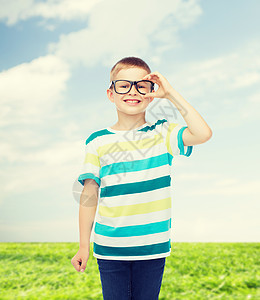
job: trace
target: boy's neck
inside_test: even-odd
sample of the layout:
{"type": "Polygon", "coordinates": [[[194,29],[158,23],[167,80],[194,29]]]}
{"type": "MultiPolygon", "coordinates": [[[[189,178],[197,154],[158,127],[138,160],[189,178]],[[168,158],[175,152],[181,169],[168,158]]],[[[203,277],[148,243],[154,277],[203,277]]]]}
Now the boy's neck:
{"type": "Polygon", "coordinates": [[[110,127],[113,129],[116,130],[128,131],[126,130],[132,130],[141,126],[145,124],[146,122],[145,118],[144,120],[139,120],[137,123],[137,121],[133,123],[131,122],[126,122],[128,123],[124,122],[123,124],[118,122],[114,125],[110,127]]]}

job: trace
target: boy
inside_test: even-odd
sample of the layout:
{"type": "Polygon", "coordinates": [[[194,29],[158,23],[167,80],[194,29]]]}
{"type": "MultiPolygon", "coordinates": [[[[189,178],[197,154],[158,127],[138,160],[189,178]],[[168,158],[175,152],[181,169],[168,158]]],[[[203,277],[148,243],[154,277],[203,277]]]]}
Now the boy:
{"type": "Polygon", "coordinates": [[[122,59],[114,65],[110,73],[110,85],[106,92],[110,101],[116,105],[118,121],[115,125],[92,133],[86,141],[86,155],[82,172],[78,180],[84,187],[81,195],[79,212],[80,234],[80,249],[71,261],[76,271],[84,271],[89,257],[90,235],[96,213],[97,202],[99,204],[94,231],[94,251],[93,256],[97,258],[102,286],[102,290],[104,299],[127,299],[131,297],[142,300],[149,299],[158,299],[165,263],[165,258],[170,255],[171,249],[170,233],[171,229],[171,175],[170,168],[174,157],[178,155],[190,156],[192,149],[192,145],[200,144],[209,140],[212,135],[212,131],[200,115],[170,84],[158,71],[152,73],[148,65],[138,57],[127,57],[122,59]],[[157,120],[154,124],[148,124],[145,119],[146,108],[156,98],[167,98],[175,105],[182,115],[188,126],[184,126],[170,122],[165,118],[157,120]],[[155,92],[154,84],[158,84],[158,88],[155,92]]]}

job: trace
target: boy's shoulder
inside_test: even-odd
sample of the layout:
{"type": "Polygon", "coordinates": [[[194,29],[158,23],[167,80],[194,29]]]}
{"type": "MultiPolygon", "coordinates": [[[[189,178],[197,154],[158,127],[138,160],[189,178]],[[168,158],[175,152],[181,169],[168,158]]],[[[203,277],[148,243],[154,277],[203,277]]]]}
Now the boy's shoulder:
{"type": "Polygon", "coordinates": [[[168,122],[168,120],[164,118],[162,119],[158,119],[155,123],[150,126],[151,128],[162,125],[166,122],[168,122]]]}
{"type": "Polygon", "coordinates": [[[105,128],[102,129],[94,131],[90,134],[86,140],[86,144],[91,143],[89,142],[93,141],[99,137],[102,136],[109,134],[111,134],[111,132],[110,132],[105,128]]]}

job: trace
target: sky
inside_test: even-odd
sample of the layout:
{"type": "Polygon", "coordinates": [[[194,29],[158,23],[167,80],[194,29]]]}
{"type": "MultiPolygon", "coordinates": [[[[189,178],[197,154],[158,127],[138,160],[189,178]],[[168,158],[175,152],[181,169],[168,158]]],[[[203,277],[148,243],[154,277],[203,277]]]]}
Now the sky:
{"type": "MultiPolygon", "coordinates": [[[[160,72],[171,84],[201,115],[213,132],[211,139],[205,143],[193,146],[191,157],[177,157],[172,172],[173,219],[172,242],[260,242],[259,202],[260,196],[259,158],[257,154],[260,145],[257,121],[260,116],[260,21],[259,16],[260,2],[256,0],[247,1],[179,0],[120,1],[110,0],[49,0],[45,1],[27,0],[8,1],[0,0],[0,133],[1,139],[0,164],[0,242],[79,242],[78,213],[79,208],[77,178],[81,172],[85,151],[85,140],[92,132],[114,125],[117,121],[116,109],[106,96],[111,67],[123,57],[132,56],[140,57],[150,66],[151,70],[160,72]]],[[[169,120],[186,126],[185,120],[177,109],[166,99],[157,99],[148,105],[145,119],[153,124],[160,115],[160,107],[172,106],[173,114],[166,116],[169,120]]]]}

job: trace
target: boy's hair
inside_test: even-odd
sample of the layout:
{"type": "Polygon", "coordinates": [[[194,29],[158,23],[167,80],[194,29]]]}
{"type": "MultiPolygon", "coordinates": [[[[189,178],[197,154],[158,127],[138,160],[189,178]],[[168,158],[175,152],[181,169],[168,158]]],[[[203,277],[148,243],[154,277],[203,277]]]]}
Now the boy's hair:
{"type": "Polygon", "coordinates": [[[112,68],[110,72],[110,82],[112,81],[119,72],[120,70],[134,67],[138,67],[143,69],[147,71],[149,75],[150,72],[151,74],[151,71],[148,65],[141,59],[137,57],[125,57],[116,63],[112,68]]]}

